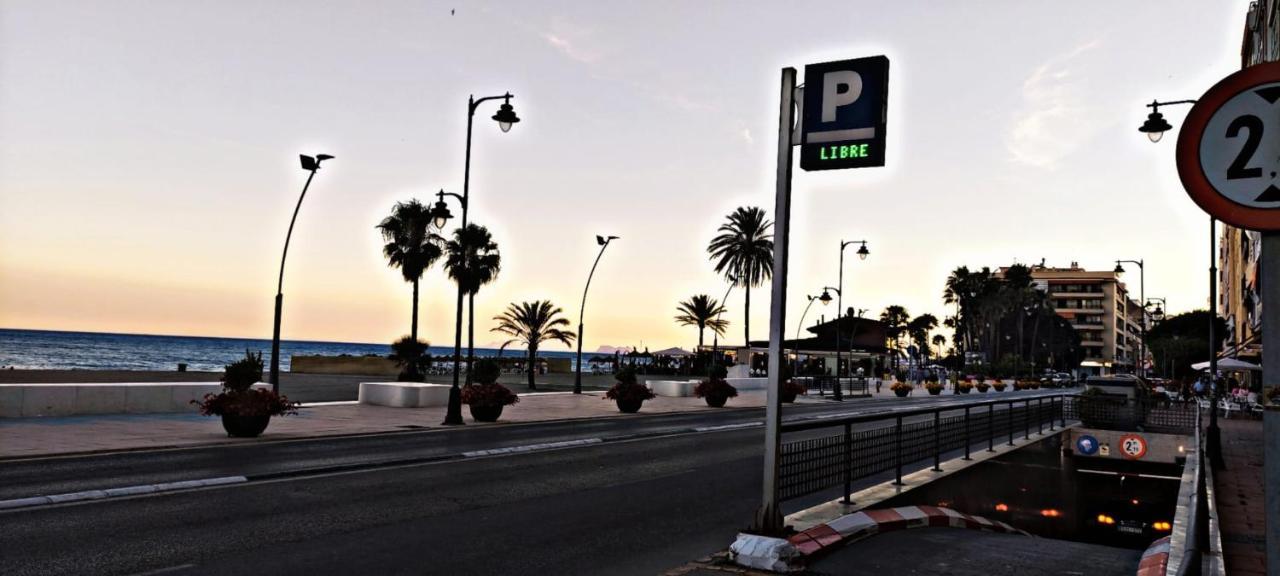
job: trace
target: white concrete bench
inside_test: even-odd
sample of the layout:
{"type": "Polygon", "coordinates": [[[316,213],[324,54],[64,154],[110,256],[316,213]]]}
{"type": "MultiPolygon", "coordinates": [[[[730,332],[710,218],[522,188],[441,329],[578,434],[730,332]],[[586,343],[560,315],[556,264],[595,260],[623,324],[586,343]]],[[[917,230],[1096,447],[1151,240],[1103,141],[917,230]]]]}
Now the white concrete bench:
{"type": "Polygon", "coordinates": [[[362,404],[409,408],[420,407],[445,406],[448,402],[451,385],[411,382],[362,382],[359,386],[358,401],[362,404]]]}
{"type": "Polygon", "coordinates": [[[645,383],[655,395],[667,397],[689,397],[694,396],[694,389],[700,381],[695,380],[689,381],[658,380],[651,380],[645,383]]]}
{"type": "MultiPolygon", "coordinates": [[[[0,384],[0,417],[62,416],[96,414],[131,414],[195,412],[199,409],[189,402],[203,398],[206,394],[222,392],[223,388],[220,382],[162,382],[158,383],[124,383],[0,384]]],[[[270,389],[270,384],[258,383],[253,387],[270,389]]]]}

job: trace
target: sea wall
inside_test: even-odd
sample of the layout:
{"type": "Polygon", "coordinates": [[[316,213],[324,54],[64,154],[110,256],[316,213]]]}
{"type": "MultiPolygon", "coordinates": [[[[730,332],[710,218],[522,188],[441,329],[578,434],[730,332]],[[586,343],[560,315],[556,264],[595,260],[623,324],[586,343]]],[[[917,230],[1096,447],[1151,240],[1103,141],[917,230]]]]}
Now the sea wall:
{"type": "Polygon", "coordinates": [[[395,377],[400,373],[400,369],[395,362],[385,357],[369,356],[291,356],[291,373],[334,374],[380,376],[395,377]]]}

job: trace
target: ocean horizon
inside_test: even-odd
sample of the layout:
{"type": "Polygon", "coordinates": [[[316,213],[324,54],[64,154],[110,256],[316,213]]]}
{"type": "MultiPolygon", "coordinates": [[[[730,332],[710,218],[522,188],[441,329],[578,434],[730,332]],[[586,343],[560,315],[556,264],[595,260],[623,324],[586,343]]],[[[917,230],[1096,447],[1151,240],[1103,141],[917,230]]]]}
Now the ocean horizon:
{"type": "MultiPolygon", "coordinates": [[[[264,339],[204,336],[183,336],[0,328],[0,369],[46,369],[175,371],[179,363],[185,363],[190,371],[220,371],[228,364],[244,356],[246,350],[261,352],[265,363],[270,364],[271,340],[264,339]]],[[[281,370],[289,371],[291,357],[295,355],[352,356],[387,356],[390,352],[390,344],[299,340],[281,340],[281,370]]],[[[509,348],[502,352],[498,348],[476,347],[475,352],[477,357],[522,357],[526,350],[509,348]]],[[[575,352],[540,349],[539,356],[549,358],[574,358],[575,352]]],[[[431,346],[429,352],[435,356],[452,356],[453,346],[431,346]]],[[[584,352],[584,356],[599,354],[584,352]]]]}

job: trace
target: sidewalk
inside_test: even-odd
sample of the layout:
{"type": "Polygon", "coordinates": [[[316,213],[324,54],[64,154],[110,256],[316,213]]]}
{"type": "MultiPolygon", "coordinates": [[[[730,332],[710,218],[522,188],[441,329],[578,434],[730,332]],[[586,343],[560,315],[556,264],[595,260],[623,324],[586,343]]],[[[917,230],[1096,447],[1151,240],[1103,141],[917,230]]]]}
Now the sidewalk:
{"type": "Polygon", "coordinates": [[[1229,575],[1265,575],[1265,524],[1263,470],[1263,421],[1232,417],[1232,419],[1219,419],[1224,463],[1227,469],[1214,472],[1217,508],[1219,513],[1225,566],[1229,575]]]}
{"type": "MultiPolygon", "coordinates": [[[[440,428],[446,412],[444,407],[420,408],[395,408],[343,402],[302,406],[298,415],[273,418],[267,431],[258,439],[228,438],[218,418],[201,416],[195,413],[119,415],[95,415],[40,418],[0,419],[0,459],[76,453],[225,444],[241,444],[274,440],[440,428]]],[[[602,392],[587,392],[580,395],[556,392],[522,395],[519,403],[505,409],[500,420],[494,423],[474,423],[465,405],[462,412],[467,426],[499,426],[521,423],[583,418],[625,418],[634,416],[619,413],[613,401],[604,400],[602,392]]],[[[702,399],[691,397],[680,398],[658,397],[644,403],[639,415],[711,410],[702,399]]],[[[728,401],[727,408],[760,407],[765,403],[764,392],[744,392],[728,401]]]]}

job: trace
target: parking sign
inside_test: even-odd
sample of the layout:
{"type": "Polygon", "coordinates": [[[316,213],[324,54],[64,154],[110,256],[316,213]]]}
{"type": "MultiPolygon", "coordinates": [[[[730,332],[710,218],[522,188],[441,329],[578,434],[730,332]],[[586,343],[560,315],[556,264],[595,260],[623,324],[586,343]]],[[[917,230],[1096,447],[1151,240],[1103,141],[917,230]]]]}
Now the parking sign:
{"type": "Polygon", "coordinates": [[[808,171],[881,166],[885,164],[885,147],[889,59],[883,55],[856,59],[807,65],[805,69],[805,81],[802,114],[801,168],[808,171]]]}

